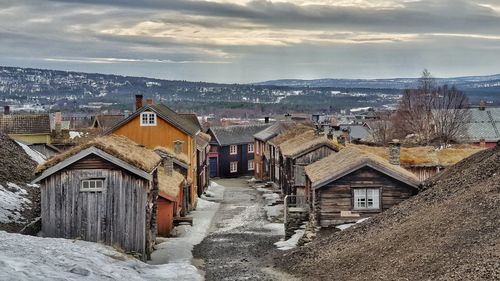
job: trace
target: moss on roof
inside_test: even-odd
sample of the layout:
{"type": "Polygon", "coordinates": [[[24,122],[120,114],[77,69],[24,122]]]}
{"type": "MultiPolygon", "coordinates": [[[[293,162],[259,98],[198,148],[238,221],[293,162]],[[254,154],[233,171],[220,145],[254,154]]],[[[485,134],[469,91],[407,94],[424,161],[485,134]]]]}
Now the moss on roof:
{"type": "MultiPolygon", "coordinates": [[[[482,149],[476,146],[464,145],[439,150],[429,146],[421,147],[413,147],[409,148],[403,147],[401,149],[401,165],[406,167],[429,166],[447,166],[452,165],[482,150],[482,149]]],[[[385,159],[388,159],[388,147],[378,147],[362,145],[348,145],[353,146],[370,153],[375,154],[385,159]]]]}
{"type": "Polygon", "coordinates": [[[282,133],[270,140],[270,144],[271,143],[275,145],[279,145],[284,142],[292,138],[305,132],[314,129],[310,126],[307,126],[299,123],[282,133]]]}
{"type": "Polygon", "coordinates": [[[280,150],[283,155],[287,157],[294,157],[309,149],[322,145],[328,145],[332,147],[337,151],[340,149],[338,144],[335,138],[330,140],[323,134],[316,134],[314,130],[308,130],[298,135],[283,142],[279,146],[280,150]]]}
{"type": "Polygon", "coordinates": [[[175,153],[175,151],[173,149],[160,146],[158,146],[153,150],[162,152],[173,158],[182,162],[188,165],[189,165],[189,157],[184,153],[175,153]]]}
{"type": "Polygon", "coordinates": [[[163,166],[158,169],[158,174],[159,192],[160,196],[165,197],[169,197],[166,199],[173,199],[177,197],[181,189],[181,184],[185,179],[183,175],[177,171],[173,170],[172,175],[167,175],[163,166]]]}
{"type": "Polygon", "coordinates": [[[110,135],[108,136],[100,137],[66,151],[53,157],[46,162],[38,166],[35,171],[36,174],[40,173],[49,168],[54,166],[68,158],[75,155],[84,150],[91,147],[94,147],[103,151],[137,168],[150,173],[160,163],[161,159],[155,152],[135,143],[126,137],[114,135],[110,135]]]}

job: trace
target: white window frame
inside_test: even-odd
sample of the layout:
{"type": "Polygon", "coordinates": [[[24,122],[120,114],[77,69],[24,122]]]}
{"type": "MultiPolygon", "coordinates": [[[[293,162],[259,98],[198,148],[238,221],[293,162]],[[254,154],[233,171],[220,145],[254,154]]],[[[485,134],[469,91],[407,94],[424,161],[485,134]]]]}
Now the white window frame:
{"type": "Polygon", "coordinates": [[[230,163],[230,173],[237,173],[238,171],[238,163],[237,161],[233,161],[231,162],[230,163]]]}
{"type": "Polygon", "coordinates": [[[248,150],[247,148],[248,153],[254,153],[254,148],[255,150],[254,143],[249,143],[248,146],[248,150]]]}
{"type": "MultiPolygon", "coordinates": [[[[254,170],[255,166],[254,160],[248,160],[248,170],[250,171],[254,170]]],[[[257,165],[258,167],[258,164],[257,165]]]]}
{"type": "Polygon", "coordinates": [[[143,126],[156,126],[157,124],[157,118],[156,113],[152,112],[144,112],[140,114],[140,125],[143,126]]]}
{"type": "Polygon", "coordinates": [[[229,150],[230,155],[236,155],[238,154],[237,145],[230,145],[229,150]]]}
{"type": "Polygon", "coordinates": [[[103,178],[90,178],[86,179],[82,179],[81,181],[80,190],[82,192],[101,192],[105,190],[106,186],[106,180],[103,178]]]}
{"type": "Polygon", "coordinates": [[[381,210],[381,188],[353,188],[353,210],[381,210]]]}
{"type": "Polygon", "coordinates": [[[259,142],[257,142],[255,147],[254,148],[255,153],[254,151],[254,153],[258,155],[259,153],[260,155],[260,151],[259,146],[260,148],[259,142]]]}

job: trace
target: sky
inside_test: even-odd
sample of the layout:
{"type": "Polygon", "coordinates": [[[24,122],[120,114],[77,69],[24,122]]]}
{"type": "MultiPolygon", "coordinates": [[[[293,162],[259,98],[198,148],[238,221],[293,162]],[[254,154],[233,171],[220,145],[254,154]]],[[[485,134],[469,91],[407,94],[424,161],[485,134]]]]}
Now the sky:
{"type": "Polygon", "coordinates": [[[500,73],[500,0],[288,0],[93,0],[0,0],[0,65],[68,70],[196,81],[235,83],[247,83],[287,78],[304,79],[331,78],[370,78],[417,77],[425,67],[436,77],[446,77],[495,74],[500,73]]]}

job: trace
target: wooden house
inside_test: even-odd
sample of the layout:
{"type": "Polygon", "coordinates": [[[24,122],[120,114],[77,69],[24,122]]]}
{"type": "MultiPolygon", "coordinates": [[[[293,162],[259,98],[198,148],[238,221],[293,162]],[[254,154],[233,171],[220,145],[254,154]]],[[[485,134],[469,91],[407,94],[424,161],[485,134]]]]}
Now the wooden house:
{"type": "Polygon", "coordinates": [[[99,114],[101,115],[97,115],[92,118],[92,123],[90,127],[92,129],[98,130],[101,131],[105,131],[111,128],[127,116],[120,114],[99,114]]]}
{"type": "Polygon", "coordinates": [[[162,164],[158,169],[158,176],[159,190],[157,204],[157,232],[158,236],[165,237],[169,236],[174,226],[174,220],[185,215],[185,211],[188,207],[185,195],[185,191],[189,186],[187,181],[183,175],[174,169],[173,158],[168,157],[163,160],[162,164]]]}
{"type": "Polygon", "coordinates": [[[416,176],[398,165],[390,164],[388,160],[353,147],[346,147],[336,153],[307,166],[305,170],[307,177],[306,190],[312,219],[318,226],[325,227],[354,222],[381,212],[395,205],[417,193],[420,182],[416,176]]]}
{"type": "Polygon", "coordinates": [[[282,143],[299,135],[307,131],[312,130],[312,127],[300,123],[295,125],[267,141],[269,148],[270,153],[269,154],[269,179],[277,185],[281,185],[281,180],[282,160],[281,153],[279,147],[282,143]]]}
{"type": "Polygon", "coordinates": [[[253,175],[255,167],[254,160],[254,139],[253,135],[269,126],[269,124],[257,124],[253,125],[238,125],[223,127],[210,127],[207,132],[211,137],[209,158],[210,174],[211,177],[235,177],[253,175]]]}
{"type": "MultiPolygon", "coordinates": [[[[460,145],[442,149],[438,149],[429,146],[417,147],[401,147],[399,162],[400,166],[415,174],[420,181],[423,181],[431,177],[450,166],[455,164],[464,159],[482,150],[482,148],[471,145],[460,145]]],[[[388,148],[362,145],[348,145],[370,153],[375,154],[387,160],[389,160],[388,148]]]]}
{"type": "Polygon", "coordinates": [[[43,236],[50,237],[75,238],[117,246],[128,252],[138,253],[144,260],[149,258],[156,233],[156,209],[158,189],[158,166],[162,159],[154,152],[141,146],[122,136],[109,136],[96,139],[84,145],[79,146],[53,158],[37,168],[35,183],[40,183],[42,230],[43,236]]]}
{"type": "Polygon", "coordinates": [[[13,139],[29,144],[51,144],[50,118],[49,114],[12,114],[9,107],[7,105],[4,109],[4,113],[0,117],[0,132],[7,134],[13,139]]]}
{"type": "Polygon", "coordinates": [[[254,135],[254,160],[255,164],[254,171],[254,177],[259,180],[266,180],[270,179],[271,168],[272,150],[273,146],[268,142],[275,137],[293,127],[296,123],[292,121],[278,121],[254,135]]]}
{"type": "Polygon", "coordinates": [[[287,195],[304,195],[306,182],[304,167],[339,151],[339,147],[335,138],[330,138],[326,135],[315,130],[309,130],[280,144],[279,146],[282,158],[281,165],[282,165],[281,174],[281,185],[283,193],[287,195]]]}
{"type": "Polygon", "coordinates": [[[466,129],[459,137],[459,142],[473,144],[482,147],[495,147],[500,139],[500,107],[486,107],[486,105],[483,101],[480,106],[476,108],[472,108],[468,110],[471,117],[468,123],[465,125],[466,129]]]}
{"type": "Polygon", "coordinates": [[[197,176],[198,196],[201,196],[208,186],[209,184],[209,178],[210,176],[208,160],[208,156],[210,149],[209,143],[211,139],[211,136],[202,132],[201,132],[196,136],[195,140],[197,151],[197,170],[198,174],[197,176]]]}
{"type": "Polygon", "coordinates": [[[187,178],[191,180],[191,186],[188,193],[190,200],[190,209],[195,208],[197,196],[197,182],[196,178],[197,174],[196,148],[195,137],[199,134],[200,130],[198,126],[165,105],[161,104],[153,104],[150,99],[146,105],[143,105],[142,96],[138,95],[136,98],[136,111],[128,117],[123,119],[114,126],[105,132],[105,134],[112,134],[125,136],[135,142],[151,149],[162,147],[187,155],[187,178]]]}

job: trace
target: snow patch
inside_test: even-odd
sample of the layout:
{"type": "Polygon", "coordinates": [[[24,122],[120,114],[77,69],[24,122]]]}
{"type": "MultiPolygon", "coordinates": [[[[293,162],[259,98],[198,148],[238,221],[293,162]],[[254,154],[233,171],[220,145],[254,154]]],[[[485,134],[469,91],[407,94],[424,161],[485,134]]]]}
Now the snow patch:
{"type": "Polygon", "coordinates": [[[154,280],[171,280],[194,281],[203,280],[196,275],[197,270],[193,265],[183,264],[149,265],[118,252],[110,247],[99,244],[84,241],[55,238],[44,238],[7,233],[0,230],[0,263],[2,270],[0,270],[0,280],[83,280],[124,280],[131,281],[154,280]]]}
{"type": "Polygon", "coordinates": [[[25,219],[21,214],[25,207],[31,203],[30,199],[25,198],[28,194],[28,192],[14,183],[7,183],[7,187],[0,185],[0,223],[25,223],[25,219]]]}
{"type": "Polygon", "coordinates": [[[72,139],[79,138],[83,136],[83,133],[82,132],[74,131],[69,131],[69,135],[70,139],[72,139]]]}
{"type": "Polygon", "coordinates": [[[359,220],[354,223],[350,223],[338,225],[337,224],[336,228],[341,230],[342,231],[348,228],[349,228],[354,225],[362,222],[369,219],[369,217],[365,218],[359,220]]]}
{"type": "Polygon", "coordinates": [[[273,244],[280,250],[289,250],[297,247],[298,242],[303,236],[305,232],[304,226],[303,228],[296,230],[294,235],[287,240],[285,240],[283,239],[273,244]]]}
{"type": "Polygon", "coordinates": [[[32,149],[27,145],[23,143],[16,141],[16,142],[26,153],[31,159],[39,164],[41,164],[45,162],[46,161],[46,157],[41,153],[37,151],[32,149]]]}

